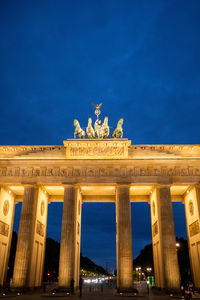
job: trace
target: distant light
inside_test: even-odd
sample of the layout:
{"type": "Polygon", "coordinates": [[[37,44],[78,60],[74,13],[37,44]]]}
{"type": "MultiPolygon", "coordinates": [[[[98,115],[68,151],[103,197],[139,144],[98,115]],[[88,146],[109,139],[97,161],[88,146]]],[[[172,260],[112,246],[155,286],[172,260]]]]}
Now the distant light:
{"type": "Polygon", "coordinates": [[[189,190],[187,190],[187,193],[189,193],[189,190]]]}
{"type": "Polygon", "coordinates": [[[176,245],[176,247],[180,247],[180,243],[177,242],[176,245]]]}
{"type": "Polygon", "coordinates": [[[153,269],[151,267],[147,267],[147,271],[149,272],[153,269]]]}

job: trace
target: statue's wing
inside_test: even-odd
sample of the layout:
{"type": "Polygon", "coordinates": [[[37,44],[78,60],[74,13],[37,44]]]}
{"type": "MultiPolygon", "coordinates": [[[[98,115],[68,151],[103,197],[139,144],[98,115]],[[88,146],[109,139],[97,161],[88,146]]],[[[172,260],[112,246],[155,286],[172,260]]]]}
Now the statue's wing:
{"type": "Polygon", "coordinates": [[[96,110],[97,106],[94,104],[92,104],[96,110]]]}
{"type": "Polygon", "coordinates": [[[101,109],[99,108],[103,105],[102,104],[101,102],[98,106],[98,109],[101,109]]]}

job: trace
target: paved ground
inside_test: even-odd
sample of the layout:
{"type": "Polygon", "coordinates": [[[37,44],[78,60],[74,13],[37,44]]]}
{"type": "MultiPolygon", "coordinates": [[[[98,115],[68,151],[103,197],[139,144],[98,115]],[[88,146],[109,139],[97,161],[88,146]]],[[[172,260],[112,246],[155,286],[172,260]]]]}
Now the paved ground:
{"type": "MultiPolygon", "coordinates": [[[[101,286],[93,286],[92,288],[88,287],[83,289],[82,298],[84,300],[120,300],[124,299],[145,300],[170,300],[179,299],[181,298],[176,298],[165,294],[160,292],[154,292],[150,290],[149,295],[146,290],[140,291],[142,292],[138,295],[123,294],[121,295],[117,294],[115,289],[110,288],[106,287],[103,287],[103,292],[101,286]]],[[[28,293],[20,295],[14,294],[8,294],[4,296],[1,292],[0,297],[0,298],[4,298],[7,299],[11,298],[15,298],[18,300],[45,300],[50,299],[52,300],[53,298],[59,300],[64,299],[75,300],[82,299],[79,297],[79,293],[77,293],[73,295],[67,295],[67,293],[58,294],[58,293],[53,294],[51,293],[44,293],[40,292],[36,292],[28,293]]],[[[197,295],[193,298],[200,299],[200,295],[197,295]]]]}
{"type": "MultiPolygon", "coordinates": [[[[148,300],[165,300],[169,299],[169,296],[163,295],[155,295],[150,292],[149,296],[147,293],[144,295],[137,296],[131,295],[123,295],[125,294],[120,295],[116,293],[116,290],[112,289],[104,289],[103,292],[99,289],[95,289],[90,292],[89,290],[83,289],[82,295],[82,299],[85,300],[98,300],[102,299],[107,300],[113,299],[111,300],[116,300],[120,299],[121,300],[124,298],[139,300],[145,299],[148,300]]],[[[32,300],[36,299],[41,300],[50,299],[54,298],[55,300],[58,299],[75,299],[80,299],[79,294],[80,293],[77,293],[73,295],[61,294],[57,294],[57,293],[54,295],[50,293],[43,294],[41,293],[36,292],[34,293],[28,293],[21,295],[12,294],[8,294],[4,296],[1,293],[0,297],[5,298],[16,298],[19,300],[32,300]]]]}

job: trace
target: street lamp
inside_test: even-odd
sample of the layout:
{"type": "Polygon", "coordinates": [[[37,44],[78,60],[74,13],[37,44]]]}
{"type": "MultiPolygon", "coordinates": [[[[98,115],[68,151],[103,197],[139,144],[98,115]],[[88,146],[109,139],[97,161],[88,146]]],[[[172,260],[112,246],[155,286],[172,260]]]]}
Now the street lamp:
{"type": "Polygon", "coordinates": [[[141,267],[136,267],[136,270],[138,274],[138,280],[139,282],[139,278],[141,274],[140,271],[141,273],[141,267]]]}
{"type": "Polygon", "coordinates": [[[152,268],[151,267],[147,267],[147,271],[150,272],[152,271],[152,268]]]}

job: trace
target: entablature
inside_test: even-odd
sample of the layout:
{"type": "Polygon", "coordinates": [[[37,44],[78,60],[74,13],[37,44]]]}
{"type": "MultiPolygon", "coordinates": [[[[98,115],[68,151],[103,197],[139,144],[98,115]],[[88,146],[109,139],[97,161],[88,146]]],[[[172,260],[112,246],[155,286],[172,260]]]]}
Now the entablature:
{"type": "Polygon", "coordinates": [[[83,159],[108,159],[106,160],[113,159],[163,159],[200,159],[200,145],[131,145],[131,141],[127,139],[97,139],[93,140],[89,139],[69,139],[64,141],[64,145],[36,146],[27,146],[23,145],[11,146],[0,146],[0,160],[36,160],[38,159],[47,160],[51,159],[56,161],[62,159],[68,160],[83,159]]]}

